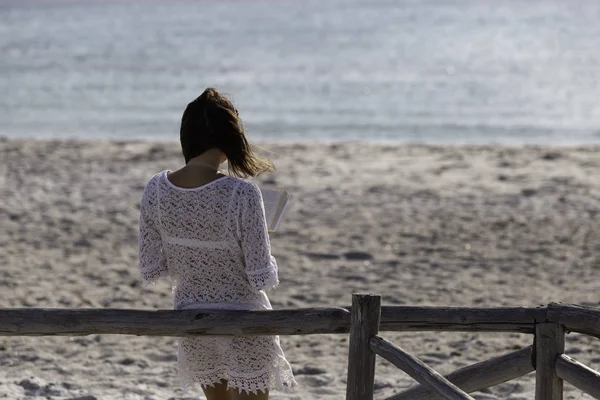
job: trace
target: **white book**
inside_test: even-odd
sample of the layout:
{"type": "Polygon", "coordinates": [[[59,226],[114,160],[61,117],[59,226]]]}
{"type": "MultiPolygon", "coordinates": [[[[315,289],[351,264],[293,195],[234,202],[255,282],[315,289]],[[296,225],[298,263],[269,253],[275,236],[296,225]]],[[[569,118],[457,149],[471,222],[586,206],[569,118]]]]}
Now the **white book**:
{"type": "Polygon", "coordinates": [[[261,189],[262,196],[265,210],[265,214],[267,225],[269,231],[276,231],[286,210],[288,204],[291,197],[287,191],[281,190],[261,189]]]}

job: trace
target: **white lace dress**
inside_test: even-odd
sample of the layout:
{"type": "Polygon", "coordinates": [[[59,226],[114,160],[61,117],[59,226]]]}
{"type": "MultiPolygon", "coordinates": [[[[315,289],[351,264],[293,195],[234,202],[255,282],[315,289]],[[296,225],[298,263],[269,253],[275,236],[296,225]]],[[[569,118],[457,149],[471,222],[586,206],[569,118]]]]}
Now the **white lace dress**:
{"type": "MultiPolygon", "coordinates": [[[[174,309],[210,308],[215,309],[272,309],[264,289],[278,285],[277,261],[271,254],[261,193],[256,184],[242,179],[226,176],[198,188],[187,189],[175,186],[167,178],[167,170],[153,176],[145,188],[141,203],[140,215],[139,264],[144,286],[154,282],[161,277],[168,277],[172,280],[174,309]]],[[[227,379],[229,387],[252,393],[267,390],[283,390],[296,385],[289,363],[285,358],[277,336],[203,336],[192,338],[180,338],[177,362],[183,390],[196,386],[206,387],[227,379]]]]}

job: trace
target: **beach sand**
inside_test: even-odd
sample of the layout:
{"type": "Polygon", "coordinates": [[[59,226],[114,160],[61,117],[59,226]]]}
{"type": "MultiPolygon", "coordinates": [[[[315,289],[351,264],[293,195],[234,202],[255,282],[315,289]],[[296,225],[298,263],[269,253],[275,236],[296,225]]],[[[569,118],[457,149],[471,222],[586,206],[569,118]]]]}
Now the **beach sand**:
{"type": "MultiPolygon", "coordinates": [[[[273,153],[279,172],[260,177],[258,183],[287,188],[295,197],[278,232],[271,235],[273,251],[279,262],[281,285],[269,294],[275,308],[350,305],[352,292],[381,293],[383,305],[440,306],[534,306],[555,301],[600,307],[598,273],[600,261],[600,147],[571,148],[357,144],[261,144],[273,153]]],[[[178,168],[182,162],[177,143],[44,141],[0,139],[1,249],[0,307],[97,307],[148,309],[171,309],[170,287],[167,281],[142,290],[137,269],[138,204],[146,181],[157,171],[178,168]]],[[[200,393],[180,393],[176,372],[176,338],[154,338],[114,335],[77,337],[0,337],[0,398],[91,399],[203,399],[200,393]]],[[[345,395],[348,335],[281,336],[282,346],[296,373],[299,389],[294,393],[273,393],[271,399],[342,399],[345,395]]],[[[381,335],[413,352],[442,373],[532,344],[532,336],[516,334],[388,332],[381,335]]],[[[376,371],[376,398],[382,398],[413,385],[412,379],[388,363],[378,359],[376,371]]],[[[475,394],[476,399],[533,399],[535,376],[530,375],[475,394]]],[[[600,369],[600,340],[569,333],[566,352],[594,369],[600,369]]],[[[565,399],[591,399],[567,384],[565,399]]]]}

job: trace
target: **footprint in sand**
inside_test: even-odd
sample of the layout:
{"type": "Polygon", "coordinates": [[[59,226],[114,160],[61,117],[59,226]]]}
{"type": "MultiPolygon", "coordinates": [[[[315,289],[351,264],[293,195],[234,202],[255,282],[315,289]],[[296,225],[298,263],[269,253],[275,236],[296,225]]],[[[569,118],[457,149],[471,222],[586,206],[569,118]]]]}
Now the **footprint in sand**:
{"type": "Polygon", "coordinates": [[[344,258],[348,260],[357,261],[362,261],[371,260],[374,258],[372,254],[367,252],[355,251],[350,251],[352,252],[347,252],[343,254],[344,258]]]}
{"type": "Polygon", "coordinates": [[[70,400],[98,400],[98,398],[94,396],[89,395],[87,396],[83,396],[67,399],[70,400]]]}

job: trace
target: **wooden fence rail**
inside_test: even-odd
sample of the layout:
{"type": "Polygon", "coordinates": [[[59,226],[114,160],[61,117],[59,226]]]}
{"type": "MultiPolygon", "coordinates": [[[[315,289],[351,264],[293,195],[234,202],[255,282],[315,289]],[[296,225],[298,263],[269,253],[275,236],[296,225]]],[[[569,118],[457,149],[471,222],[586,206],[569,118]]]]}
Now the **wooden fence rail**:
{"type": "Polygon", "coordinates": [[[600,374],[584,365],[563,354],[556,359],[556,374],[562,379],[570,383],[574,386],[596,398],[596,399],[600,399],[600,374]]]}
{"type": "MultiPolygon", "coordinates": [[[[498,357],[462,368],[444,377],[464,391],[470,393],[497,385],[498,384],[518,378],[535,370],[533,366],[533,346],[529,346],[520,350],[498,357]]],[[[442,399],[425,385],[421,385],[402,392],[389,398],[389,400],[413,400],[442,399]]]]}
{"type": "Polygon", "coordinates": [[[375,354],[383,356],[418,380],[422,384],[391,396],[388,400],[460,399],[472,399],[468,394],[536,371],[536,400],[562,400],[564,380],[600,400],[600,374],[563,354],[565,332],[578,332],[600,338],[600,310],[578,306],[553,303],[545,307],[527,308],[488,308],[380,306],[380,296],[353,295],[352,307],[332,308],[310,308],[252,311],[204,310],[168,310],[150,311],[119,309],[0,309],[0,336],[74,336],[96,334],[122,334],[154,336],[242,335],[275,335],[350,334],[347,400],[373,400],[375,354]],[[443,377],[417,358],[378,336],[382,331],[460,331],[483,332],[516,332],[534,335],[534,345],[509,354],[463,368],[443,377]]]}
{"type": "MultiPolygon", "coordinates": [[[[308,308],[250,311],[206,310],[170,310],[88,309],[52,309],[34,308],[0,309],[0,336],[37,336],[60,335],[68,336],[98,334],[124,334],[154,336],[239,335],[262,335],[266,334],[295,335],[349,333],[351,323],[351,307],[339,308],[308,308]]],[[[554,317],[553,321],[566,325],[570,331],[586,333],[600,338],[600,311],[586,308],[551,304],[547,307],[529,308],[490,308],[382,306],[379,331],[440,331],[505,332],[534,333],[536,323],[548,321],[549,313],[554,317]],[[567,321],[561,322],[564,314],[567,321]],[[580,320],[588,321],[587,325],[580,320]]]]}
{"type": "Polygon", "coordinates": [[[474,399],[424,363],[416,357],[382,338],[378,336],[373,336],[370,341],[371,350],[376,354],[381,356],[408,374],[420,383],[429,387],[446,399],[455,400],[472,400],[474,399]]]}
{"type": "Polygon", "coordinates": [[[246,311],[212,310],[168,310],[146,311],[119,309],[0,309],[0,336],[53,336],[57,335],[70,336],[97,334],[124,334],[150,336],[177,336],[182,337],[204,335],[302,335],[326,333],[348,333],[350,324],[350,311],[340,308],[305,308],[301,309],[246,311]]]}

